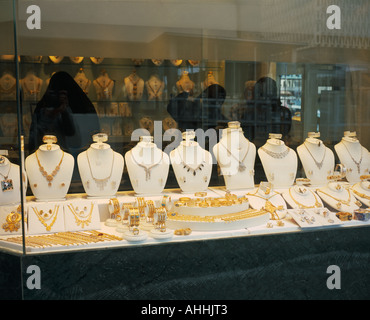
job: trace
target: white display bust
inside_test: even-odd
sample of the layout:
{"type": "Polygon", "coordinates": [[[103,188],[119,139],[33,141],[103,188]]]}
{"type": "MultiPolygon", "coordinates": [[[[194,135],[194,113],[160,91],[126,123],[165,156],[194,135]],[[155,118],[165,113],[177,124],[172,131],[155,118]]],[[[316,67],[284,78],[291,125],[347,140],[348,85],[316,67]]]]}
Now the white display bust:
{"type": "Polygon", "coordinates": [[[344,164],[347,170],[346,173],[346,178],[348,182],[352,184],[355,183],[360,182],[360,176],[364,174],[368,174],[370,166],[370,154],[368,150],[362,146],[356,136],[356,132],[344,131],[344,136],[340,142],[334,146],[336,152],[338,156],[341,163],[344,164]]]}
{"type": "Polygon", "coordinates": [[[309,132],[308,135],[303,144],[297,147],[297,152],[299,157],[301,161],[307,178],[311,180],[311,185],[316,187],[323,186],[327,184],[327,176],[333,174],[335,163],[334,153],[327,147],[324,144],[318,137],[320,137],[320,133],[309,132]]]}
{"type": "Polygon", "coordinates": [[[54,136],[45,136],[44,139],[45,144],[41,145],[40,146],[37,151],[28,156],[25,161],[25,166],[31,190],[37,201],[53,201],[64,200],[69,188],[71,182],[74,166],[74,160],[73,156],[61,150],[60,146],[56,144],[57,140],[49,140],[45,137],[52,137],[54,136]]]}
{"type": "Polygon", "coordinates": [[[228,122],[228,127],[222,131],[222,136],[219,142],[213,147],[213,151],[225,181],[226,189],[230,190],[254,188],[254,168],[256,153],[256,149],[255,145],[245,138],[245,137],[238,121],[228,122]]]}
{"type": "Polygon", "coordinates": [[[103,133],[100,133],[93,136],[94,143],[85,151],[79,154],[77,158],[78,168],[83,186],[88,198],[101,198],[113,196],[117,193],[123,173],[124,165],[124,160],[122,155],[112,150],[109,144],[105,143],[108,139],[107,135],[103,133]]]}
{"type": "Polygon", "coordinates": [[[144,89],[144,84],[145,86],[144,80],[140,77],[138,75],[134,69],[133,72],[128,76],[124,78],[124,87],[127,98],[131,101],[137,101],[141,100],[143,95],[144,89]]]}
{"type": "Polygon", "coordinates": [[[273,186],[270,182],[261,182],[259,187],[248,193],[246,195],[251,207],[255,209],[259,210],[263,208],[269,208],[268,202],[277,209],[274,214],[270,214],[270,219],[276,218],[283,219],[286,215],[287,205],[284,199],[280,193],[274,191],[273,186]]]}
{"type": "Polygon", "coordinates": [[[268,139],[264,146],[258,149],[258,154],[260,158],[268,181],[272,183],[275,188],[286,188],[292,186],[294,182],[296,175],[298,164],[298,158],[296,152],[290,148],[286,146],[282,140],[280,140],[282,134],[270,134],[268,139]]]}
{"type": "Polygon", "coordinates": [[[206,190],[209,184],[212,171],[212,157],[210,153],[202,148],[198,143],[194,141],[195,135],[195,131],[188,131],[183,133],[183,140],[177,148],[171,151],[170,156],[171,163],[178,183],[182,191],[186,193],[192,193],[206,190]]]}
{"type": "Polygon", "coordinates": [[[368,174],[367,179],[362,179],[362,181],[357,183],[351,187],[351,191],[352,191],[354,195],[357,199],[368,207],[370,207],[370,180],[369,182],[370,177],[368,174]]]}
{"type": "Polygon", "coordinates": [[[283,192],[282,194],[285,200],[290,206],[291,208],[296,209],[302,209],[321,208],[324,206],[319,196],[313,191],[309,188],[304,185],[306,179],[296,179],[296,184],[283,192]]]}
{"type": "Polygon", "coordinates": [[[153,141],[153,136],[141,136],[138,144],[125,154],[125,159],[130,180],[135,193],[139,195],[160,194],[164,188],[167,180],[169,169],[169,159],[168,155],[158,148],[153,141]]]}
{"type": "MultiPolygon", "coordinates": [[[[20,170],[19,166],[10,162],[5,156],[1,155],[0,156],[0,205],[20,204],[21,201],[20,170]]],[[[23,181],[23,188],[25,193],[27,186],[27,180],[24,174],[23,181]]]]}
{"type": "Polygon", "coordinates": [[[346,188],[342,182],[335,181],[331,181],[324,187],[320,188],[315,191],[325,203],[329,206],[335,210],[339,211],[343,211],[353,213],[353,211],[358,209],[360,205],[358,201],[351,192],[349,188],[346,188]]]}

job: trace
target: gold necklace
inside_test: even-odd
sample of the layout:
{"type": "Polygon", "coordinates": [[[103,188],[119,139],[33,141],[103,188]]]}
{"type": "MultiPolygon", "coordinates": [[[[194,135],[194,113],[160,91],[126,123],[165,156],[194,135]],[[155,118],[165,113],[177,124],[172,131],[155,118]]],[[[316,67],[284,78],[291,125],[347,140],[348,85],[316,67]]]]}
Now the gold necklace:
{"type": "Polygon", "coordinates": [[[77,226],[81,226],[83,228],[89,225],[91,221],[93,209],[94,207],[94,203],[92,203],[91,206],[90,212],[87,214],[85,214],[86,207],[84,207],[84,210],[78,210],[78,206],[74,208],[72,204],[70,205],[68,205],[68,207],[74,216],[76,221],[77,226]]]}
{"type": "Polygon", "coordinates": [[[62,151],[62,155],[61,159],[58,164],[52,172],[51,174],[48,174],[45,170],[43,166],[42,166],[38,157],[37,150],[35,154],[38,163],[39,169],[42,174],[46,179],[48,181],[48,185],[49,187],[52,186],[52,183],[51,183],[56,175],[59,171],[64,157],[64,151],[62,151]]]}
{"type": "Polygon", "coordinates": [[[3,192],[9,191],[13,190],[13,184],[12,179],[8,179],[9,174],[11,169],[12,164],[10,162],[9,165],[9,169],[6,175],[0,173],[0,175],[5,179],[1,181],[1,187],[3,192]]]}
{"type": "Polygon", "coordinates": [[[298,205],[300,209],[307,209],[314,208],[318,208],[322,207],[321,203],[318,200],[315,194],[311,191],[310,191],[313,196],[314,196],[315,200],[315,204],[312,206],[307,206],[300,203],[295,199],[294,198],[291,192],[291,187],[289,190],[289,194],[293,201],[298,205]]]}
{"type": "Polygon", "coordinates": [[[32,207],[33,210],[36,215],[41,223],[45,226],[47,231],[50,231],[55,222],[56,221],[59,210],[59,205],[55,205],[54,210],[53,212],[50,208],[47,213],[42,210],[38,211],[38,209],[34,207],[32,207]],[[51,220],[52,219],[51,223],[48,226],[47,222],[51,220]]]}
{"type": "Polygon", "coordinates": [[[342,204],[347,205],[345,206],[350,206],[351,200],[351,195],[349,190],[347,188],[346,190],[348,193],[348,200],[345,200],[339,199],[319,189],[316,191],[319,192],[337,201],[338,201],[336,205],[337,209],[340,209],[342,204]]]}
{"type": "Polygon", "coordinates": [[[361,193],[354,189],[351,189],[353,192],[355,194],[361,198],[363,198],[369,200],[370,200],[370,196],[367,195],[363,193],[361,193]]]}

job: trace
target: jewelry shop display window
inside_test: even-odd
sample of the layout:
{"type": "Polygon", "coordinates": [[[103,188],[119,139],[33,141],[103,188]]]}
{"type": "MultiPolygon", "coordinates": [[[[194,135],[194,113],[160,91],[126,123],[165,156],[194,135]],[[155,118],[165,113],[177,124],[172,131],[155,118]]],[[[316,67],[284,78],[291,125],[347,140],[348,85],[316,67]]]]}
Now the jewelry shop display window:
{"type": "Polygon", "coordinates": [[[370,73],[369,7],[365,1],[338,1],[334,6],[327,0],[197,1],[40,1],[33,5],[24,0],[1,1],[0,84],[0,181],[0,245],[3,249],[26,253],[36,253],[218,238],[366,226],[370,223],[370,115],[369,111],[370,73]]]}

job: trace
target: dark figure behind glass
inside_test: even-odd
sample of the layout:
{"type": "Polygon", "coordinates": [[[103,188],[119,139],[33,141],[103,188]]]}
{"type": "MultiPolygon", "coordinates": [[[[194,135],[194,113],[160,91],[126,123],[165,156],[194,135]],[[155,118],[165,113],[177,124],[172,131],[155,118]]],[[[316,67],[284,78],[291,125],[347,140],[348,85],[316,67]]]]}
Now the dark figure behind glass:
{"type": "Polygon", "coordinates": [[[45,94],[38,103],[34,112],[30,129],[29,148],[30,153],[34,152],[42,143],[42,139],[44,135],[55,135],[58,140],[58,145],[65,151],[75,156],[91,142],[91,135],[100,131],[100,126],[98,116],[92,103],[83,91],[71,76],[65,72],[57,72],[51,78],[45,94]]]}

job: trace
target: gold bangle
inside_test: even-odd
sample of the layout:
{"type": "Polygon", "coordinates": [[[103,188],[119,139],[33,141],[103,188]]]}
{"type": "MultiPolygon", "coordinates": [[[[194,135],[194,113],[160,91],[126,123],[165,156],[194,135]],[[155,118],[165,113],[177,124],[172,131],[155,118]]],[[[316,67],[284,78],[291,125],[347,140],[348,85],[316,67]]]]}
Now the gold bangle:
{"type": "Polygon", "coordinates": [[[178,201],[187,203],[187,202],[191,200],[191,198],[187,197],[180,197],[178,200],[178,201]]]}
{"type": "Polygon", "coordinates": [[[138,235],[140,231],[139,228],[135,227],[132,229],[132,233],[135,235],[138,235]]]}
{"type": "Polygon", "coordinates": [[[199,204],[199,207],[205,208],[210,206],[209,205],[207,201],[203,201],[199,204]]]}
{"type": "Polygon", "coordinates": [[[370,175],[361,175],[360,178],[360,180],[369,180],[370,179],[370,175]]]}
{"type": "Polygon", "coordinates": [[[120,206],[119,202],[117,198],[111,198],[109,202],[109,204],[113,206],[113,213],[112,211],[111,216],[115,217],[119,212],[120,214],[120,206]]]}
{"type": "Polygon", "coordinates": [[[166,208],[168,207],[168,203],[171,202],[172,202],[171,197],[167,195],[164,195],[162,198],[161,205],[162,207],[166,207],[166,208]]]}
{"type": "Polygon", "coordinates": [[[137,197],[137,207],[140,214],[140,215],[144,215],[145,211],[146,203],[144,197],[137,197]]]}

